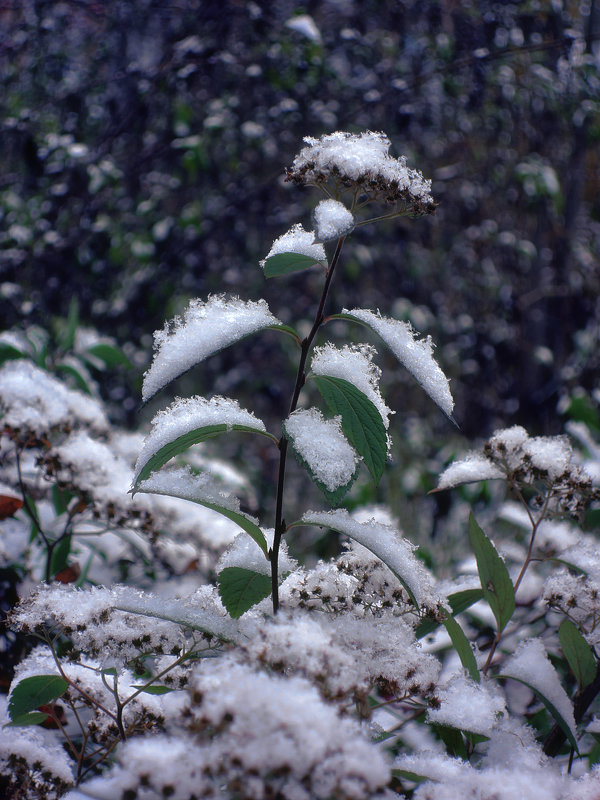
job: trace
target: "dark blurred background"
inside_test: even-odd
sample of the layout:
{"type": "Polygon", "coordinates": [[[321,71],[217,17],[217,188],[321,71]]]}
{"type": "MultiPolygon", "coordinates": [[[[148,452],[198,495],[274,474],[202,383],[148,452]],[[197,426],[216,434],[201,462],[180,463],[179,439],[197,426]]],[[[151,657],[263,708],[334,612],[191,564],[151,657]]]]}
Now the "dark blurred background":
{"type": "MultiPolygon", "coordinates": [[[[297,221],[310,228],[310,211],[321,196],[283,182],[284,172],[306,137],[338,130],[382,130],[392,139],[392,151],[431,178],[439,208],[431,218],[397,220],[358,230],[348,242],[330,306],[371,307],[409,320],[437,343],[437,359],[452,381],[457,420],[467,440],[488,435],[497,425],[524,424],[534,435],[562,430],[561,411],[578,398],[597,403],[599,354],[600,126],[600,10],[594,0],[498,2],[331,0],[301,3],[191,0],[1,1],[0,15],[0,317],[4,328],[37,324],[50,328],[66,316],[75,297],[82,323],[116,338],[138,366],[106,381],[101,388],[120,423],[136,425],[141,372],[151,356],[151,333],[194,297],[224,291],[252,300],[264,295],[274,313],[287,322],[311,317],[322,277],[316,271],[266,282],[258,265],[275,239],[297,221]]],[[[232,393],[263,415],[286,413],[293,371],[288,358],[293,348],[270,333],[240,344],[192,372],[175,390],[232,393]]],[[[437,437],[448,435],[448,422],[397,369],[384,375],[387,397],[408,444],[424,416],[437,437]]],[[[395,366],[382,352],[382,366],[395,366]]]]}

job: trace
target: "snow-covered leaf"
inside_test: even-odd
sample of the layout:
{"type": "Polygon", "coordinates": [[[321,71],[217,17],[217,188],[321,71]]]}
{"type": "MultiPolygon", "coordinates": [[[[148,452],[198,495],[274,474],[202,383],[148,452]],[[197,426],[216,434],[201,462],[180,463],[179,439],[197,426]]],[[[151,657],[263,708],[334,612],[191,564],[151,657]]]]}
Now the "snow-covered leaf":
{"type": "Polygon", "coordinates": [[[172,458],[193,445],[230,431],[258,433],[277,441],[271,434],[267,433],[263,422],[255,417],[252,413],[240,408],[237,402],[228,398],[217,397],[207,400],[197,396],[185,399],[177,399],[167,408],[159,412],[152,421],[153,428],[146,438],[136,465],[133,489],[136,490],[139,483],[147,478],[172,458]]]}
{"type": "Polygon", "coordinates": [[[498,679],[510,678],[528,686],[538,697],[561,728],[572,746],[578,753],[577,733],[572,704],[560,681],[559,676],[548,658],[544,645],[540,639],[531,639],[521,643],[516,652],[503,668],[502,674],[493,676],[498,679]]]}
{"type": "Polygon", "coordinates": [[[493,613],[497,623],[499,632],[503,630],[515,611],[515,601],[514,588],[505,564],[488,538],[480,527],[471,512],[469,519],[469,537],[472,549],[475,555],[483,594],[493,613]]]}
{"type": "MultiPolygon", "coordinates": [[[[448,595],[447,600],[452,610],[453,617],[458,615],[483,598],[483,593],[481,589],[467,589],[448,595]]],[[[438,628],[441,622],[434,618],[426,618],[420,622],[415,631],[417,639],[420,639],[428,635],[438,628]]]]}
{"type": "Polygon", "coordinates": [[[341,509],[328,512],[306,512],[300,521],[293,523],[289,527],[300,525],[314,525],[330,528],[348,536],[365,547],[383,561],[403,585],[412,603],[418,608],[424,605],[431,607],[436,606],[440,601],[433,587],[433,579],[414,553],[414,546],[402,537],[392,526],[380,523],[373,519],[367,522],[361,523],[349,515],[347,511],[341,509]]]}
{"type": "Polygon", "coordinates": [[[326,376],[314,376],[315,383],[319,391],[334,414],[341,416],[343,431],[362,457],[374,480],[378,482],[383,471],[387,455],[387,435],[380,413],[372,401],[352,384],[343,379],[326,376]]]}
{"type": "Polygon", "coordinates": [[[154,334],[155,353],[152,365],[144,375],[142,398],[145,403],[162,388],[191,368],[215,353],[255,332],[280,324],[278,319],[272,315],[265,301],[243,301],[237,297],[228,298],[223,295],[211,296],[205,303],[196,298],[190,302],[182,317],[177,317],[154,334]]]}
{"type": "Polygon", "coordinates": [[[224,605],[232,618],[237,619],[249,609],[270,595],[271,591],[271,578],[267,575],[239,567],[226,567],[219,572],[218,583],[219,594],[224,605]]]}
{"type": "Polygon", "coordinates": [[[107,368],[113,368],[117,366],[124,366],[130,368],[132,367],[131,362],[120,348],[114,345],[103,342],[98,342],[88,348],[82,355],[84,358],[88,355],[103,362],[107,368]]]}
{"type": "Polygon", "coordinates": [[[191,501],[215,511],[230,519],[248,533],[259,546],[266,557],[268,553],[267,544],[263,533],[256,520],[241,511],[237,498],[223,491],[209,472],[195,475],[189,470],[184,468],[178,468],[173,470],[153,473],[149,478],[138,483],[136,491],[143,493],[151,493],[175,497],[191,501]]]}
{"type": "Polygon", "coordinates": [[[448,417],[454,422],[452,415],[454,404],[449,387],[449,382],[433,356],[433,343],[430,337],[419,340],[409,323],[384,316],[367,309],[344,310],[341,314],[332,315],[331,319],[346,319],[359,322],[370,328],[381,337],[396,357],[413,376],[429,396],[448,417]]]}
{"type": "Polygon", "coordinates": [[[561,647],[581,690],[589,685],[595,678],[597,670],[597,665],[591,648],[575,624],[570,619],[564,619],[559,628],[558,633],[561,647]]]}
{"type": "Polygon", "coordinates": [[[337,505],[355,480],[359,468],[360,460],[356,452],[344,435],[341,425],[341,418],[325,419],[317,409],[296,410],[284,423],[284,432],[291,443],[296,456],[301,464],[308,472],[311,478],[324,493],[332,505],[337,505]]]}

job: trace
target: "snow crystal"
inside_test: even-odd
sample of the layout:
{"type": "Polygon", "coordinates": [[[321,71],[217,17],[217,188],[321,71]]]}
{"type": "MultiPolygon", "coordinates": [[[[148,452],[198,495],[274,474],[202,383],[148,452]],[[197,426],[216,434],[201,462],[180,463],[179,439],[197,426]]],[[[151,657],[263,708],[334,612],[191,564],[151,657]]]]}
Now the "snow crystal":
{"type": "Polygon", "coordinates": [[[504,478],[505,476],[504,472],[489,459],[482,455],[477,453],[471,453],[466,456],[464,460],[458,461],[451,464],[443,471],[438,480],[438,489],[447,489],[456,487],[463,484],[477,481],[504,478]]]}
{"type": "Polygon", "coordinates": [[[69,389],[60,381],[27,360],[15,360],[5,363],[0,370],[0,410],[3,425],[16,429],[24,428],[40,435],[55,427],[78,424],[86,425],[97,431],[105,431],[109,428],[107,418],[99,402],[81,392],[69,389]]]}
{"type": "Polygon", "coordinates": [[[173,442],[180,437],[196,429],[208,426],[224,425],[229,429],[238,425],[248,427],[261,432],[265,431],[265,425],[250,412],[241,408],[238,402],[232,399],[218,396],[208,400],[199,396],[188,398],[176,398],[171,405],[157,413],[152,421],[152,429],[145,440],[135,468],[135,482],[146,464],[161,448],[173,442]]]}
{"type": "Polygon", "coordinates": [[[505,702],[499,691],[497,686],[493,686],[488,682],[478,684],[463,674],[452,676],[446,688],[436,690],[436,696],[440,702],[440,707],[428,710],[427,715],[428,721],[432,723],[450,726],[457,729],[470,731],[482,735],[489,736],[501,716],[506,712],[505,702]]]}
{"type": "Polygon", "coordinates": [[[347,535],[365,547],[377,556],[410,588],[419,606],[436,607],[442,599],[434,589],[433,578],[414,554],[415,546],[407,540],[402,538],[397,530],[390,526],[372,520],[362,523],[354,519],[343,509],[326,512],[317,512],[309,511],[302,516],[302,521],[307,524],[329,527],[347,535]]]}
{"type": "Polygon", "coordinates": [[[319,410],[315,409],[293,411],[284,424],[285,433],[290,439],[297,454],[306,463],[318,482],[331,492],[347,485],[352,480],[360,458],[343,433],[339,416],[332,419],[325,419],[319,410]]]}
{"type": "Polygon", "coordinates": [[[341,237],[350,233],[354,226],[354,219],[352,214],[343,203],[333,199],[329,199],[319,202],[314,211],[315,235],[317,240],[324,242],[341,237]]]}
{"type": "MultiPolygon", "coordinates": [[[[265,557],[263,552],[257,548],[256,544],[248,534],[241,532],[223,553],[217,562],[216,569],[217,574],[227,567],[239,567],[267,575],[271,575],[270,563],[265,557]]],[[[296,560],[289,556],[286,543],[282,540],[280,548],[278,563],[278,572],[280,576],[296,569],[297,565],[296,560]]],[[[268,548],[272,547],[274,529],[263,530],[268,548]]]]}
{"type": "Polygon", "coordinates": [[[379,391],[379,382],[381,375],[381,371],[373,362],[373,357],[377,351],[367,344],[348,346],[339,349],[329,342],[325,346],[314,348],[311,364],[311,369],[314,374],[339,378],[343,379],[352,384],[371,400],[381,415],[385,428],[389,427],[389,416],[392,412],[385,403],[379,391]]]}
{"type": "Polygon", "coordinates": [[[536,437],[530,438],[522,444],[523,453],[530,458],[532,467],[547,473],[550,480],[556,480],[568,472],[573,458],[573,452],[569,440],[564,436],[554,436],[552,437],[536,437]]]}
{"type": "Polygon", "coordinates": [[[151,366],[144,375],[142,398],[145,403],[162,388],[189,369],[220,350],[252,333],[271,326],[280,324],[278,319],[271,314],[265,301],[243,301],[237,297],[228,298],[223,295],[215,295],[204,302],[198,299],[191,300],[182,317],[176,317],[154,334],[154,358],[151,366]]]}
{"type": "Polygon", "coordinates": [[[516,425],[509,428],[503,429],[496,431],[490,440],[490,444],[495,449],[500,449],[504,448],[507,451],[511,451],[521,447],[528,438],[528,432],[521,426],[516,425]]]}
{"type": "Polygon", "coordinates": [[[305,231],[301,224],[294,224],[290,230],[276,239],[273,244],[266,258],[260,262],[260,266],[264,268],[266,260],[275,255],[286,253],[294,253],[308,256],[315,259],[315,263],[321,262],[326,263],[326,255],[325,250],[322,244],[315,242],[315,236],[313,231],[305,231]]]}
{"type": "Polygon", "coordinates": [[[62,443],[54,448],[61,466],[61,478],[66,479],[65,470],[69,469],[72,475],[71,480],[81,489],[89,492],[96,501],[106,503],[110,502],[131,505],[127,493],[127,488],[131,482],[132,470],[129,464],[115,454],[108,444],[91,438],[86,432],[80,431],[70,436],[62,443]]]}
{"type": "Polygon", "coordinates": [[[543,642],[538,638],[522,642],[502,670],[503,674],[523,681],[538,691],[554,706],[565,721],[574,737],[578,736],[571,702],[560,682],[558,675],[548,658],[543,642]]]}
{"type": "Polygon", "coordinates": [[[409,323],[381,316],[379,312],[375,313],[367,309],[343,309],[343,313],[355,318],[373,329],[386,343],[396,357],[413,376],[431,398],[447,416],[451,417],[454,404],[450,391],[448,380],[433,357],[433,344],[430,337],[419,340],[415,338],[415,333],[409,323]]]}
{"type": "Polygon", "coordinates": [[[418,213],[428,213],[435,208],[430,192],[432,182],[425,179],[421,173],[407,167],[405,157],[393,158],[389,155],[390,141],[384,133],[367,131],[359,134],[338,131],[318,138],[304,137],[306,145],[295,158],[292,166],[288,171],[288,179],[302,184],[323,182],[331,178],[346,184],[358,183],[365,192],[372,191],[375,196],[381,195],[390,202],[400,199],[412,199],[414,203],[413,212],[418,213]]]}

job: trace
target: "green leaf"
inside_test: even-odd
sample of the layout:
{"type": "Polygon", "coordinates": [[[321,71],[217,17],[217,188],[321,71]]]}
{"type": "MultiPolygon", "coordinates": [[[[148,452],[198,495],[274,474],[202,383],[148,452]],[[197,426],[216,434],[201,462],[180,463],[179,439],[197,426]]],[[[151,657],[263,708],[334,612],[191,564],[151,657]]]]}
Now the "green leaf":
{"type": "Polygon", "coordinates": [[[57,372],[61,372],[71,376],[79,390],[86,394],[93,396],[93,393],[86,378],[79,370],[74,367],[72,363],[59,362],[55,366],[57,372]]]}
{"type": "Polygon", "coordinates": [[[269,596],[271,592],[271,580],[270,576],[240,567],[226,567],[218,575],[218,591],[224,605],[232,618],[237,619],[250,608],[269,596]]]}
{"type": "Polygon", "coordinates": [[[342,417],[342,429],[363,459],[375,482],[378,482],[383,472],[387,455],[387,434],[381,415],[372,401],[352,384],[344,379],[327,376],[313,376],[316,386],[333,413],[342,417]]]}
{"type": "Polygon", "coordinates": [[[26,678],[19,682],[11,692],[8,707],[9,715],[12,721],[56,700],[67,690],[68,684],[66,680],[55,674],[50,675],[37,675],[26,678]]]}
{"type": "Polygon", "coordinates": [[[71,546],[71,535],[63,536],[52,551],[50,570],[52,577],[68,566],[68,562],[71,546]]]}
{"type": "Polygon", "coordinates": [[[49,719],[49,714],[42,712],[34,712],[26,714],[20,715],[14,718],[11,722],[6,724],[5,727],[17,727],[35,725],[39,725],[49,719]]]}
{"type": "Polygon", "coordinates": [[[87,349],[83,356],[87,354],[103,362],[107,368],[113,368],[119,366],[124,366],[128,368],[132,367],[131,362],[119,347],[106,343],[100,342],[87,349]]]}
{"type": "Polygon", "coordinates": [[[490,607],[496,619],[499,633],[503,630],[514,612],[515,608],[514,588],[504,561],[500,557],[493,545],[480,527],[471,512],[469,519],[469,539],[476,558],[483,595],[490,607]]]}
{"type": "Polygon", "coordinates": [[[597,665],[591,648],[575,624],[570,619],[564,619],[559,628],[558,633],[561,647],[581,690],[589,685],[596,678],[597,665]]]}
{"type": "Polygon", "coordinates": [[[68,318],[62,326],[58,342],[59,347],[63,352],[71,350],[73,347],[77,328],[79,324],[79,304],[77,298],[72,296],[69,307],[68,318]]]}
{"type": "Polygon", "coordinates": [[[0,364],[8,360],[11,360],[23,358],[27,358],[28,354],[5,342],[0,342],[0,364]]]}
{"type": "Polygon", "coordinates": [[[166,444],[152,455],[143,465],[134,483],[132,494],[137,491],[137,486],[174,457],[194,445],[230,431],[237,431],[261,434],[277,442],[274,436],[260,429],[242,425],[229,425],[223,423],[214,425],[206,426],[189,431],[166,444]]]}
{"type": "Polygon", "coordinates": [[[464,738],[461,731],[452,727],[443,725],[431,725],[445,745],[449,755],[466,760],[467,756],[464,738]]]}
{"type": "Polygon", "coordinates": [[[309,268],[318,264],[326,267],[326,264],[317,260],[313,257],[307,256],[302,254],[289,252],[274,255],[266,259],[264,265],[264,273],[267,278],[290,274],[309,268]]]}
{"type": "MultiPolygon", "coordinates": [[[[481,589],[468,589],[452,594],[447,597],[448,602],[451,606],[453,617],[458,615],[483,598],[483,593],[481,589]]],[[[431,633],[438,628],[442,621],[430,618],[426,618],[416,627],[416,636],[418,640],[431,633]]]]}
{"type": "Polygon", "coordinates": [[[480,681],[480,675],[473,651],[459,623],[455,620],[453,616],[447,616],[442,622],[446,629],[463,666],[469,673],[472,679],[479,684],[480,681]]]}
{"type": "Polygon", "coordinates": [[[544,705],[553,718],[563,731],[569,742],[576,752],[579,753],[577,741],[569,725],[553,703],[535,686],[527,681],[509,674],[498,674],[489,677],[496,679],[509,679],[517,681],[526,686],[534,693],[544,705]]]}
{"type": "Polygon", "coordinates": [[[174,691],[174,689],[167,686],[161,685],[150,685],[146,686],[142,685],[133,685],[132,688],[136,689],[148,694],[153,695],[163,695],[174,691]]]}

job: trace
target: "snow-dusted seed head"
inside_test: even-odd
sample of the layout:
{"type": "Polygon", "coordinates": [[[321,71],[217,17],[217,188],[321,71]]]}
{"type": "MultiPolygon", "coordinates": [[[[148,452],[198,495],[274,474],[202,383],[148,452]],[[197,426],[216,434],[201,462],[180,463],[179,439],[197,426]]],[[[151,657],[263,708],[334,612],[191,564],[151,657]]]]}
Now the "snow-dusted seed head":
{"type": "Polygon", "coordinates": [[[433,213],[436,205],[430,193],[431,183],[419,171],[407,168],[405,156],[395,159],[389,155],[390,141],[384,133],[367,131],[359,134],[338,131],[318,138],[305,137],[306,146],[302,148],[286,172],[288,180],[300,185],[324,184],[331,180],[340,189],[344,187],[354,187],[373,199],[404,205],[407,213],[418,215],[433,213]]]}

